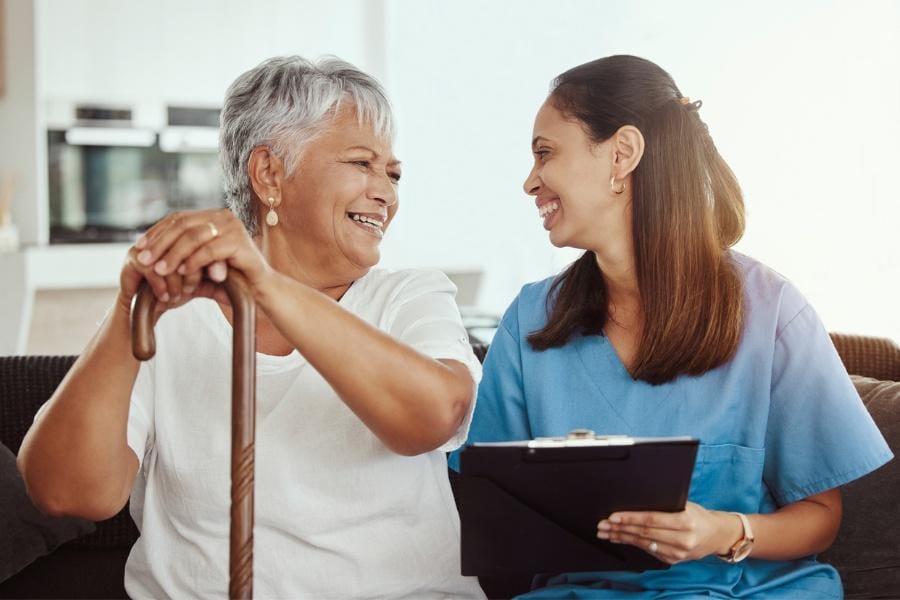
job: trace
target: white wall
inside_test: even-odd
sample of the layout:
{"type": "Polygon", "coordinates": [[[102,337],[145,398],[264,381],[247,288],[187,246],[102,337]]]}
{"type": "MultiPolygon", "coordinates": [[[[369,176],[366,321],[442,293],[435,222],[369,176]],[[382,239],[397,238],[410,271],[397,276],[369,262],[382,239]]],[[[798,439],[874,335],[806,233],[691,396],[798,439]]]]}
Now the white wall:
{"type": "Polygon", "coordinates": [[[225,90],[237,75],[273,55],[298,54],[312,57],[327,53],[336,54],[379,76],[385,71],[378,35],[383,10],[381,0],[340,0],[326,3],[316,0],[268,0],[261,2],[233,0],[38,0],[38,28],[48,50],[42,57],[40,75],[46,98],[116,102],[140,101],[221,105],[225,90]]]}
{"type": "Polygon", "coordinates": [[[400,120],[398,152],[404,162],[403,207],[384,255],[390,264],[430,263],[450,268],[481,264],[489,271],[481,304],[502,311],[522,283],[549,275],[573,256],[551,248],[521,184],[530,167],[529,143],[533,117],[555,75],[584,61],[619,52],[647,57],[670,71],[686,95],[705,101],[701,111],[721,151],[744,186],[748,210],[747,235],[737,248],[762,260],[794,280],[817,309],[829,329],[900,338],[900,312],[895,308],[900,290],[900,252],[896,235],[900,221],[900,192],[896,177],[900,156],[900,4],[891,0],[727,3],[715,1],[613,1],[571,0],[555,3],[521,0],[514,2],[388,0],[386,16],[390,86],[400,120]]]}
{"type": "Polygon", "coordinates": [[[38,49],[35,31],[35,10],[31,1],[9,0],[4,3],[3,35],[6,82],[6,93],[0,100],[0,178],[12,177],[14,182],[12,218],[19,230],[21,241],[25,243],[38,243],[47,241],[46,220],[47,206],[37,200],[46,195],[46,177],[40,177],[46,170],[46,144],[41,133],[41,115],[37,107],[41,84],[35,75],[38,49]]]}
{"type": "Polygon", "coordinates": [[[427,265],[450,269],[485,268],[486,274],[480,305],[501,312],[523,283],[555,273],[574,254],[551,248],[521,184],[530,166],[529,142],[533,117],[553,76],[576,64],[615,52],[647,56],[671,72],[686,95],[704,100],[703,116],[746,191],[748,233],[738,248],[765,261],[795,281],[815,305],[829,329],[891,336],[900,341],[900,313],[893,307],[900,291],[900,256],[895,239],[900,210],[896,165],[900,163],[900,3],[893,0],[806,0],[727,3],[712,0],[568,1],[378,0],[240,2],[236,0],[37,0],[38,59],[40,98],[119,101],[142,100],[219,104],[227,84],[240,72],[272,54],[340,55],[384,80],[400,117],[397,153],[404,162],[401,211],[385,244],[385,266],[427,265]]]}

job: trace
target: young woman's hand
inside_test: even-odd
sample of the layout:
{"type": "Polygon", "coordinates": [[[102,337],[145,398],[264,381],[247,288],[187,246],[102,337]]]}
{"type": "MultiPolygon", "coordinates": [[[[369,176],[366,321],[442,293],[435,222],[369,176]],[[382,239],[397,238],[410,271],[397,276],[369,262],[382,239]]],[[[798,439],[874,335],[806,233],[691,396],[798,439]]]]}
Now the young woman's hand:
{"type": "Polygon", "coordinates": [[[616,543],[623,543],[638,547],[665,562],[671,564],[698,559],[714,554],[727,554],[734,543],[742,538],[743,526],[739,516],[725,512],[708,510],[698,504],[687,502],[684,511],[675,513],[655,512],[618,512],[599,522],[597,537],[616,543]]]}

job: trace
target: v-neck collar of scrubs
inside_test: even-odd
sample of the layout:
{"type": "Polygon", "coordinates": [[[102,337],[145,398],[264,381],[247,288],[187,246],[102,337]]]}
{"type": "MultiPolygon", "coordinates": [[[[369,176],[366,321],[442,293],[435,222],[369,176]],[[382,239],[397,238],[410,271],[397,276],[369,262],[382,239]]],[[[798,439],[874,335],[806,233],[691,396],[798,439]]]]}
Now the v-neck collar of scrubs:
{"type": "Polygon", "coordinates": [[[628,426],[630,435],[649,435],[653,432],[646,432],[642,423],[648,415],[654,414],[660,404],[668,400],[675,386],[675,382],[659,385],[653,385],[643,381],[634,380],[606,335],[592,335],[581,337],[572,341],[582,366],[594,388],[620,420],[628,426]]]}

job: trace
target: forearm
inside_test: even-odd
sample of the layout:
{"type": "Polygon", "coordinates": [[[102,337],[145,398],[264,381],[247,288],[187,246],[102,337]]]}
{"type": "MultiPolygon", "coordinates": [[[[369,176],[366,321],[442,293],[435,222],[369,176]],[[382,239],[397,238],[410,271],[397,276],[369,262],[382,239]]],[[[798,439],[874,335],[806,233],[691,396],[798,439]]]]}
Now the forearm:
{"type": "MultiPolygon", "coordinates": [[[[822,552],[830,546],[837,534],[841,517],[841,507],[839,490],[831,490],[785,506],[773,513],[746,515],[753,531],[755,539],[750,557],[767,560],[791,560],[822,552]]],[[[743,527],[739,518],[732,513],[713,511],[719,523],[717,528],[716,553],[722,555],[728,554],[732,545],[743,537],[743,527]]]]}
{"type": "Polygon", "coordinates": [[[460,424],[472,401],[473,387],[468,373],[461,377],[458,369],[417,352],[354,315],[323,294],[276,272],[267,284],[256,290],[258,304],[286,339],[290,341],[364,423],[391,449],[402,454],[416,454],[436,448],[450,437],[460,424]]]}
{"type": "Polygon", "coordinates": [[[18,457],[18,466],[24,477],[29,493],[41,509],[52,514],[71,514],[88,518],[99,519],[114,515],[127,499],[138,463],[134,454],[127,446],[126,437],[130,395],[140,364],[132,357],[128,313],[117,303],[95,336],[73,366],[49,401],[46,409],[26,434],[18,457]]]}
{"type": "Polygon", "coordinates": [[[749,519],[756,538],[751,555],[754,558],[769,560],[791,560],[823,552],[833,543],[840,525],[841,513],[839,490],[835,489],[785,506],[774,513],[749,515],[749,519]]]}

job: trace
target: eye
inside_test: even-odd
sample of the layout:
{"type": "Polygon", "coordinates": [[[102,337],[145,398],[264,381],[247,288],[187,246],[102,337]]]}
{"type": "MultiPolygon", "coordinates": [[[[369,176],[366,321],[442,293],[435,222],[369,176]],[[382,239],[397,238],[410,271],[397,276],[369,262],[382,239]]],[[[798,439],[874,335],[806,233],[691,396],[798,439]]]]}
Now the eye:
{"type": "Polygon", "coordinates": [[[393,172],[395,173],[389,173],[389,176],[395,184],[399,184],[401,177],[400,173],[393,172]]]}
{"type": "Polygon", "coordinates": [[[535,156],[537,156],[539,160],[543,161],[549,153],[549,149],[543,148],[538,148],[538,149],[534,151],[535,156]]]}
{"type": "Polygon", "coordinates": [[[371,162],[367,160],[354,160],[356,161],[351,161],[352,164],[363,167],[364,168],[369,168],[371,164],[371,162]]]}

